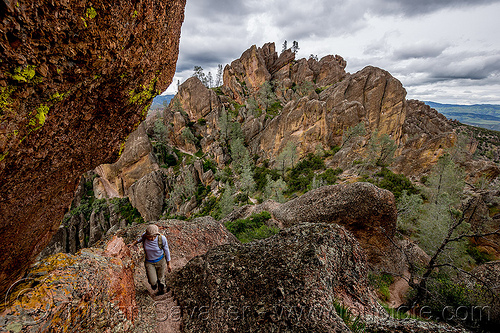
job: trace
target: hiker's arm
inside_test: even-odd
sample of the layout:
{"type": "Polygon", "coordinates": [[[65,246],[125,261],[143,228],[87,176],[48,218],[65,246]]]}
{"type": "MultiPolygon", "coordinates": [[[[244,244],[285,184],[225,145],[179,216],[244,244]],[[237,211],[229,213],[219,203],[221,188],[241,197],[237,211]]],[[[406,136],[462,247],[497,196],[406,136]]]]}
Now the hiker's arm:
{"type": "Polygon", "coordinates": [[[140,238],[136,240],[128,245],[130,247],[132,247],[143,241],[143,238],[145,233],[143,233],[140,238]]]}
{"type": "Polygon", "coordinates": [[[171,268],[170,263],[171,259],[170,254],[168,243],[168,242],[165,236],[161,236],[163,237],[164,244],[163,249],[165,256],[165,260],[166,258],[168,272],[171,272],[171,268]]]}
{"type": "Polygon", "coordinates": [[[140,241],[136,240],[135,241],[129,244],[129,245],[127,246],[132,247],[138,244],[139,242],[140,241]]]}

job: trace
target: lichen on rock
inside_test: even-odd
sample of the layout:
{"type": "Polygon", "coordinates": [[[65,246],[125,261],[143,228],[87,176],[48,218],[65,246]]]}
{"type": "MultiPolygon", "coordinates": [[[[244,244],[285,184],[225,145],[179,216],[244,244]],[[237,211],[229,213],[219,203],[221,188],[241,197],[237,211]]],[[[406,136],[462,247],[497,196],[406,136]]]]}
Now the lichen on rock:
{"type": "Polygon", "coordinates": [[[180,31],[184,16],[185,0],[103,1],[98,2],[50,0],[32,1],[0,1],[0,107],[0,217],[0,296],[20,276],[55,233],[68,206],[80,176],[100,164],[113,162],[117,158],[119,146],[145,116],[145,112],[155,94],[166,89],[171,82],[177,61],[180,31]],[[19,257],[23,257],[22,263],[14,260],[19,257]]]}

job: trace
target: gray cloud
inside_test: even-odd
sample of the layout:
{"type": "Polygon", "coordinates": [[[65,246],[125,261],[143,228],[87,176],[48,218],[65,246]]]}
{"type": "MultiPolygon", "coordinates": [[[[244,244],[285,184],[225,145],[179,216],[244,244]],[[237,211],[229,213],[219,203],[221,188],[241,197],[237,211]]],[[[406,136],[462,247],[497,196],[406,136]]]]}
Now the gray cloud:
{"type": "Polygon", "coordinates": [[[401,47],[393,51],[393,60],[406,60],[416,58],[434,58],[440,56],[448,47],[447,45],[431,44],[426,44],[418,43],[410,45],[401,47]]]}
{"type": "Polygon", "coordinates": [[[500,2],[500,0],[374,0],[373,3],[372,10],[377,13],[385,15],[400,14],[407,16],[414,16],[431,13],[440,10],[447,8],[456,8],[470,6],[486,5],[500,2]]]}
{"type": "MultiPolygon", "coordinates": [[[[224,65],[239,57],[241,53],[254,44],[260,46],[267,42],[274,41],[278,50],[285,39],[290,43],[297,39],[301,47],[300,56],[308,56],[311,52],[320,56],[338,53],[348,61],[348,71],[356,71],[368,65],[380,67],[389,71],[417,96],[425,89],[430,92],[437,89],[427,87],[434,85],[444,92],[448,83],[450,88],[461,87],[473,90],[475,86],[499,85],[500,78],[500,45],[490,44],[489,50],[481,51],[480,43],[471,48],[468,40],[457,35],[456,39],[445,33],[455,21],[446,21],[447,14],[468,6],[475,10],[481,6],[500,2],[500,0],[307,0],[223,0],[219,1],[187,0],[186,16],[182,31],[176,79],[184,80],[192,74],[193,66],[198,65],[213,73],[219,63],[224,65]],[[442,24],[434,20],[436,32],[442,33],[438,41],[428,28],[420,34],[402,34],[398,24],[411,22],[409,26],[419,30],[421,21],[434,12],[439,12],[439,19],[443,16],[442,24]],[[378,29],[386,21],[396,24],[378,29]]],[[[496,41],[492,36],[484,36],[484,32],[478,39],[496,41]]],[[[473,22],[463,22],[475,29],[473,22]]]]}

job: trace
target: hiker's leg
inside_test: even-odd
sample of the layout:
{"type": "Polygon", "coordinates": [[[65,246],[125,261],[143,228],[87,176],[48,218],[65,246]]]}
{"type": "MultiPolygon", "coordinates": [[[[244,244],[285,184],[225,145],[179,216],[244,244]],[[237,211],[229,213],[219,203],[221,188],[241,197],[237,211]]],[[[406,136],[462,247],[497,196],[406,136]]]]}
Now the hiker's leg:
{"type": "Polygon", "coordinates": [[[163,259],[158,262],[155,266],[156,268],[156,272],[158,277],[158,281],[159,293],[160,295],[164,293],[165,287],[165,275],[166,261],[164,257],[163,259]]]}
{"type": "Polygon", "coordinates": [[[165,277],[166,265],[166,261],[165,256],[163,259],[158,262],[156,268],[156,272],[159,282],[161,282],[164,286],[165,284],[165,277]]]}
{"type": "Polygon", "coordinates": [[[156,270],[155,265],[154,263],[145,262],[145,267],[148,280],[149,284],[154,288],[152,289],[156,289],[157,281],[158,279],[156,270]]]}

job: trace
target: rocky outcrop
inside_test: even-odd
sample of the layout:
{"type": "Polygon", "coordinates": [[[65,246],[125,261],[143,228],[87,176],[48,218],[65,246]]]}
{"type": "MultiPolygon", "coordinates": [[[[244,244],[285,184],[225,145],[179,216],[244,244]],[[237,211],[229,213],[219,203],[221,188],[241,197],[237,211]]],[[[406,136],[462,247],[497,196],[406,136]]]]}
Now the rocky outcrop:
{"type": "Polygon", "coordinates": [[[185,0],[105,1],[94,2],[49,0],[37,1],[18,0],[0,2],[0,92],[1,96],[0,133],[0,217],[0,294],[4,293],[12,282],[23,273],[33,259],[48,243],[58,228],[81,174],[103,163],[108,163],[116,159],[119,146],[144,117],[151,99],[169,86],[175,70],[185,0]],[[25,259],[19,263],[19,256],[25,259]]]}
{"type": "Polygon", "coordinates": [[[125,143],[122,154],[116,163],[99,165],[95,170],[100,177],[97,183],[95,192],[101,193],[103,198],[123,197],[128,194],[128,189],[138,180],[154,171],[160,169],[152,152],[152,147],[146,132],[145,124],[143,122],[135,131],[130,134],[125,143]]]}
{"type": "Polygon", "coordinates": [[[454,146],[457,139],[456,135],[453,131],[449,121],[442,115],[422,102],[414,100],[408,100],[408,110],[406,119],[402,127],[402,141],[404,144],[400,146],[397,159],[394,164],[395,171],[409,176],[418,175],[428,172],[441,156],[445,153],[446,149],[454,146]]]}
{"type": "MultiPolygon", "coordinates": [[[[117,235],[110,234],[105,235],[95,248],[86,248],[73,255],[60,253],[44,259],[28,272],[26,277],[13,284],[7,295],[7,302],[0,313],[0,327],[13,332],[64,332],[97,332],[106,329],[112,332],[135,332],[139,333],[153,331],[158,322],[157,311],[159,305],[152,298],[147,286],[143,265],[143,249],[138,246],[130,249],[126,246],[142,234],[145,230],[146,223],[118,230],[117,235]]],[[[199,218],[190,222],[174,220],[156,222],[168,239],[172,260],[172,269],[177,270],[184,266],[193,257],[204,254],[213,247],[226,244],[239,244],[238,240],[223,226],[211,218],[199,218]]]]}
{"type": "Polygon", "coordinates": [[[145,221],[154,221],[159,220],[161,215],[162,215],[166,190],[166,177],[163,170],[157,170],[146,175],[133,184],[129,189],[129,196],[131,203],[141,214],[145,221]]]}
{"type": "Polygon", "coordinates": [[[240,218],[246,218],[250,215],[264,210],[269,211],[274,219],[270,222],[285,228],[294,225],[307,222],[312,223],[329,223],[341,225],[354,234],[363,249],[367,252],[368,262],[372,269],[401,274],[405,271],[404,260],[396,249],[392,247],[391,240],[394,236],[396,228],[397,210],[394,197],[391,192],[379,188],[369,183],[357,183],[326,186],[308,192],[298,198],[289,201],[283,204],[267,201],[261,205],[255,206],[246,206],[236,210],[225,218],[223,222],[240,218]]]}
{"type": "Polygon", "coordinates": [[[65,254],[54,255],[39,263],[31,269],[26,277],[11,285],[7,293],[6,307],[0,315],[0,326],[10,332],[94,332],[106,329],[115,332],[130,332],[138,315],[133,275],[134,271],[130,252],[121,238],[114,237],[103,249],[85,249],[75,255],[65,254]]]}
{"type": "Polygon", "coordinates": [[[373,314],[383,311],[378,304],[373,293],[368,286],[365,256],[354,237],[342,227],[334,224],[317,224],[302,224],[282,231],[274,237],[258,242],[254,242],[243,245],[228,245],[215,248],[192,260],[172,277],[171,284],[175,296],[182,310],[182,326],[184,332],[203,332],[224,331],[247,332],[257,331],[310,332],[351,332],[334,310],[334,302],[338,302],[357,309],[363,314],[373,314]]]}
{"type": "Polygon", "coordinates": [[[93,207],[89,207],[86,211],[67,213],[61,225],[46,248],[40,253],[39,258],[43,258],[60,252],[73,254],[82,249],[95,246],[105,235],[114,234],[117,230],[127,227],[130,222],[122,215],[120,207],[125,205],[132,209],[127,199],[113,200],[102,199],[101,203],[97,206],[93,207]]]}
{"type": "MultiPolygon", "coordinates": [[[[416,128],[422,127],[427,135],[422,140],[426,146],[420,150],[421,156],[429,152],[434,146],[427,146],[427,141],[434,140],[447,149],[453,142],[446,142],[439,136],[448,137],[452,131],[445,118],[439,123],[426,124],[425,119],[418,112],[419,106],[414,103],[406,101],[406,92],[401,83],[384,70],[369,66],[354,74],[345,73],[346,61],[339,56],[327,56],[318,61],[312,58],[294,61],[294,53],[288,50],[278,56],[273,43],[269,43],[260,48],[253,46],[224,69],[224,84],[220,91],[223,95],[216,96],[213,91],[204,88],[194,77],[182,85],[178,96],[184,110],[189,116],[189,121],[195,122],[202,117],[207,120],[207,127],[218,126],[218,118],[223,106],[228,110],[235,108],[228,97],[243,106],[236,111],[247,143],[252,153],[272,161],[281,153],[287,144],[292,142],[296,145],[299,156],[314,152],[319,145],[326,149],[342,143],[342,135],[345,130],[362,122],[367,130],[365,137],[368,140],[373,133],[386,134],[400,146],[399,155],[404,150],[415,150],[416,146],[412,141],[407,149],[405,145],[412,138],[416,128]],[[256,115],[246,109],[248,100],[252,98],[258,99],[259,90],[263,83],[271,81],[282,109],[278,114],[269,117],[264,114],[256,115]],[[412,115],[413,119],[407,120],[408,113],[412,115]],[[200,101],[200,96],[206,96],[205,100],[200,101]]],[[[201,148],[206,153],[216,153],[219,149],[215,140],[218,131],[202,129],[198,132],[205,140],[201,148]]],[[[343,163],[351,163],[361,156],[357,153],[335,161],[333,167],[339,166],[343,163]]],[[[186,123],[174,128],[175,133],[180,132],[186,123]]],[[[422,169],[417,165],[412,165],[412,171],[422,169]]],[[[362,145],[359,153],[363,153],[367,148],[362,145]]],[[[175,116],[172,123],[178,123],[175,116]]],[[[216,157],[217,161],[225,159],[216,157]]],[[[443,154],[438,152],[436,156],[443,154]]]]}

